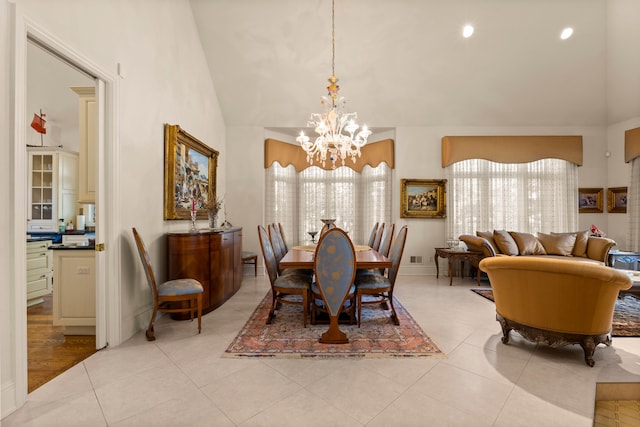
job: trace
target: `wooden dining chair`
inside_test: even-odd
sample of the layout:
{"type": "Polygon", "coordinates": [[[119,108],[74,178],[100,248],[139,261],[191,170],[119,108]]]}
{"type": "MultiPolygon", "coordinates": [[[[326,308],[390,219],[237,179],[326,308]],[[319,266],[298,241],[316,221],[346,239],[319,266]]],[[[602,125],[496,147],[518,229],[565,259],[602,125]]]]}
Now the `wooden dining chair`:
{"type": "Polygon", "coordinates": [[[360,327],[361,321],[361,312],[363,304],[380,304],[387,303],[391,310],[391,318],[395,325],[399,325],[399,321],[393,303],[393,292],[407,236],[408,227],[405,225],[400,230],[394,240],[391,249],[389,257],[392,262],[392,267],[388,269],[387,276],[376,274],[368,274],[357,276],[355,280],[357,305],[358,315],[357,314],[358,327],[360,327]],[[363,300],[364,295],[371,297],[371,299],[363,300]]]}
{"type": "MultiPolygon", "coordinates": [[[[379,247],[378,252],[386,257],[389,255],[389,251],[390,249],[394,231],[395,231],[395,223],[385,227],[381,238],[379,247]]],[[[359,276],[366,274],[374,274],[383,275],[386,269],[381,267],[380,269],[358,269],[356,274],[359,276]]]]}
{"type": "Polygon", "coordinates": [[[274,253],[276,257],[276,261],[279,262],[286,253],[285,245],[279,232],[279,226],[275,223],[270,223],[267,227],[269,238],[271,243],[273,247],[274,253]]]}
{"type": "Polygon", "coordinates": [[[385,227],[385,223],[383,223],[378,226],[376,233],[376,236],[374,240],[374,244],[370,247],[375,250],[377,251],[380,247],[381,242],[385,227]]]}
{"type": "Polygon", "coordinates": [[[345,231],[334,226],[323,235],[317,245],[314,260],[314,269],[316,280],[312,285],[312,325],[315,321],[316,313],[325,312],[329,315],[333,314],[338,316],[341,311],[347,310],[350,316],[351,323],[354,323],[355,311],[355,288],[354,283],[356,259],[355,249],[351,240],[345,231]]]}
{"type": "Polygon", "coordinates": [[[367,244],[367,246],[372,247],[373,247],[375,241],[378,224],[380,223],[376,222],[373,227],[370,234],[367,244]]]}
{"type": "Polygon", "coordinates": [[[281,228],[280,224],[273,223],[268,225],[268,230],[269,238],[273,247],[278,267],[278,275],[292,274],[290,273],[312,276],[314,272],[310,269],[282,269],[279,265],[281,260],[287,253],[288,249],[281,232],[281,228]]]}
{"type": "Polygon", "coordinates": [[[303,308],[303,326],[306,327],[309,307],[309,296],[311,281],[311,276],[296,273],[284,274],[279,274],[278,270],[278,266],[272,243],[266,230],[263,226],[258,225],[258,234],[264,260],[271,286],[272,302],[269,314],[266,323],[269,324],[273,321],[278,304],[281,303],[301,305],[303,308]]]}
{"type": "Polygon", "coordinates": [[[288,250],[289,250],[289,246],[287,243],[285,236],[284,229],[281,223],[277,223],[278,229],[279,234],[285,251],[285,255],[288,250]]]}
{"type": "Polygon", "coordinates": [[[384,231],[381,238],[380,244],[378,250],[379,253],[388,257],[393,237],[393,234],[395,230],[395,224],[390,225],[385,227],[384,231]]]}
{"type": "Polygon", "coordinates": [[[201,333],[202,301],[202,297],[204,290],[202,284],[197,280],[188,278],[171,280],[157,284],[147,251],[143,241],[136,228],[132,228],[132,230],[138,251],[141,260],[146,274],[148,284],[152,292],[153,298],[153,311],[149,325],[146,332],[146,337],[149,342],[155,340],[154,325],[156,318],[158,312],[173,313],[181,313],[188,312],[192,321],[194,317],[194,313],[197,313],[198,325],[198,333],[201,333]]]}

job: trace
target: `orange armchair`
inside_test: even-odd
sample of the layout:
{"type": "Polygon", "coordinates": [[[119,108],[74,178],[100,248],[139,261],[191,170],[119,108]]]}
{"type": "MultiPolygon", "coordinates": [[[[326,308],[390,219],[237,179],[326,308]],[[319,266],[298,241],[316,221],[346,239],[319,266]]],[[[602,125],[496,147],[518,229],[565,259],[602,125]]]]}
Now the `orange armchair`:
{"type": "Polygon", "coordinates": [[[496,318],[500,322],[503,333],[502,343],[508,344],[509,332],[515,330],[530,341],[544,343],[554,347],[570,344],[580,344],[584,351],[585,361],[590,367],[594,365],[593,354],[598,344],[610,345],[613,311],[619,291],[629,289],[633,283],[628,275],[621,271],[601,265],[576,261],[525,257],[487,257],[479,263],[480,268],[488,274],[493,291],[496,307],[496,318]]]}

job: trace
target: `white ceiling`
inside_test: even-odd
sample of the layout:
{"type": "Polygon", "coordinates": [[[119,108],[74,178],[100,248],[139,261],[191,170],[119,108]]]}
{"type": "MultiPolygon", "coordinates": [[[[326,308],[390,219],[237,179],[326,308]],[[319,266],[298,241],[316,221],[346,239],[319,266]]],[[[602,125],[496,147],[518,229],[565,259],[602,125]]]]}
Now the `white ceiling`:
{"type": "MultiPolygon", "coordinates": [[[[548,126],[603,125],[612,120],[607,110],[607,1],[600,0],[336,0],[336,74],[340,80],[341,94],[349,100],[348,110],[358,112],[361,121],[375,128],[402,126],[548,126]],[[476,30],[472,38],[464,39],[460,32],[465,23],[472,23],[476,30]],[[567,25],[575,28],[574,36],[565,42],[559,39],[560,32],[567,25]]],[[[310,112],[320,110],[319,98],[324,93],[331,70],[331,0],[191,0],[193,13],[226,123],[230,126],[300,127],[305,125],[310,112]]]]}

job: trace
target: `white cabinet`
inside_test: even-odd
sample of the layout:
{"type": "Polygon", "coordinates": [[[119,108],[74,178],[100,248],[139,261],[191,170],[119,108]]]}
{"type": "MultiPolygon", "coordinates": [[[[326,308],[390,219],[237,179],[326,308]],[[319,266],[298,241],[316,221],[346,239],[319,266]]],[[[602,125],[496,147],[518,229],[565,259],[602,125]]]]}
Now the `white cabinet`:
{"type": "Polygon", "coordinates": [[[55,148],[44,147],[46,148],[28,148],[28,222],[27,231],[58,231],[58,219],[62,218],[66,221],[74,220],[77,212],[78,177],[78,155],[55,148]]]}
{"type": "Polygon", "coordinates": [[[78,202],[84,204],[95,204],[96,192],[97,138],[97,106],[95,94],[95,87],[73,87],[71,88],[78,96],[79,104],[79,189],[78,202]]]}
{"type": "Polygon", "coordinates": [[[42,296],[47,295],[51,292],[52,288],[53,268],[53,258],[52,251],[48,249],[52,245],[52,240],[35,241],[27,242],[27,293],[26,298],[28,307],[37,304],[44,302],[42,296]]]}
{"type": "Polygon", "coordinates": [[[53,322],[54,326],[65,326],[64,335],[95,335],[96,293],[96,280],[95,249],[53,249],[54,257],[53,322]]]}

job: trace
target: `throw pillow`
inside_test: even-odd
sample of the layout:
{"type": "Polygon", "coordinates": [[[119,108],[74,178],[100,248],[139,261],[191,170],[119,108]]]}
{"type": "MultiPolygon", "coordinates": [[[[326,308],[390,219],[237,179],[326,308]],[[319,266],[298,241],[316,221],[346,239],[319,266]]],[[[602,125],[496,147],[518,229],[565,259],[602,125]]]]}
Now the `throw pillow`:
{"type": "Polygon", "coordinates": [[[516,243],[510,234],[505,230],[494,230],[493,238],[498,247],[503,254],[510,255],[518,255],[519,251],[518,247],[516,243]]]}
{"type": "Polygon", "coordinates": [[[519,251],[519,255],[545,255],[546,253],[545,249],[538,239],[534,235],[529,233],[513,232],[509,232],[512,237],[516,243],[519,251]]]}
{"type": "Polygon", "coordinates": [[[552,234],[538,233],[538,240],[542,243],[548,255],[554,255],[571,256],[576,242],[576,234],[552,234]]]}
{"type": "Polygon", "coordinates": [[[493,248],[495,253],[497,254],[501,253],[501,252],[497,245],[495,241],[494,242],[493,232],[489,231],[484,232],[480,231],[477,231],[476,234],[479,237],[485,238],[493,248]]]}
{"type": "Polygon", "coordinates": [[[572,253],[573,256],[582,257],[587,257],[587,246],[589,235],[589,230],[579,232],[557,233],[553,232],[550,234],[555,235],[575,235],[576,239],[574,247],[572,253]]]}

